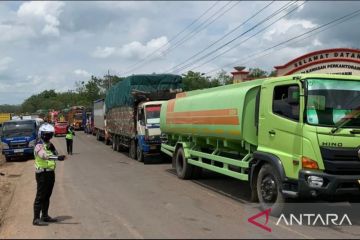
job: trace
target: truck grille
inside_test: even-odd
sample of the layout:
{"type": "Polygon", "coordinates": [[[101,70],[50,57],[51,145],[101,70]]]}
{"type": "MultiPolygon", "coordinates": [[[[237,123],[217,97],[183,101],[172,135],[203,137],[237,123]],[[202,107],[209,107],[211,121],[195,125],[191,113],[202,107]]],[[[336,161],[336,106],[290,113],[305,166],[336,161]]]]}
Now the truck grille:
{"type": "Polygon", "coordinates": [[[15,149],[20,148],[24,148],[28,147],[28,143],[26,142],[21,142],[19,143],[10,143],[10,148],[15,149]]]}
{"type": "Polygon", "coordinates": [[[336,174],[360,174],[360,159],[358,155],[359,148],[338,148],[324,147],[320,148],[324,163],[325,171],[329,173],[336,174]]]}

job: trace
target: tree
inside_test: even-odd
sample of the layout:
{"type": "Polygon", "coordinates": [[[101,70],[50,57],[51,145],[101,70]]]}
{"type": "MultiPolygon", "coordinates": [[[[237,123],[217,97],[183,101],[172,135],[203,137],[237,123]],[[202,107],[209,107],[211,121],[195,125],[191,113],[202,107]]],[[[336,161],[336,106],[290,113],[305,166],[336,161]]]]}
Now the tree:
{"type": "Polygon", "coordinates": [[[212,82],[208,76],[203,76],[205,75],[199,72],[188,71],[186,74],[182,74],[183,79],[184,91],[189,91],[199,89],[203,89],[211,87],[216,86],[216,82],[212,82]]]}
{"type": "Polygon", "coordinates": [[[270,77],[276,77],[277,76],[277,72],[278,71],[275,70],[271,71],[271,73],[267,76],[270,77]]]}
{"type": "Polygon", "coordinates": [[[220,72],[218,72],[214,78],[214,80],[216,79],[219,83],[219,85],[226,85],[231,84],[233,83],[233,79],[232,76],[229,75],[228,76],[226,71],[222,69],[220,72]]]}
{"type": "Polygon", "coordinates": [[[267,77],[268,75],[269,74],[265,71],[259,68],[251,68],[249,69],[249,73],[248,77],[252,79],[263,78],[267,77]]]}

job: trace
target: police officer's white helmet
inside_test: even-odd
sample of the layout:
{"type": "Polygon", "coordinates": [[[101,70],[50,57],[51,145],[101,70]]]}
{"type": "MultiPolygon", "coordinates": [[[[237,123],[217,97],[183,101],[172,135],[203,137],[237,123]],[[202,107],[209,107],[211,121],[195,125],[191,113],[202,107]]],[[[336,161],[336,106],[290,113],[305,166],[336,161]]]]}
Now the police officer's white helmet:
{"type": "Polygon", "coordinates": [[[49,123],[45,123],[41,125],[39,129],[39,134],[38,134],[41,138],[42,140],[46,141],[50,140],[53,136],[55,131],[54,127],[50,124],[49,123]]]}

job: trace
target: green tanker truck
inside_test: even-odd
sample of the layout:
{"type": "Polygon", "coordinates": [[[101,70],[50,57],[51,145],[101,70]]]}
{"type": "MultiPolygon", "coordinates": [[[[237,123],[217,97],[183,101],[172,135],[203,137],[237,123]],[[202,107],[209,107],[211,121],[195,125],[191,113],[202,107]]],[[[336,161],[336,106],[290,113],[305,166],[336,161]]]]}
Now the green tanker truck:
{"type": "Polygon", "coordinates": [[[192,91],[178,94],[176,98],[168,101],[161,106],[161,129],[163,136],[162,151],[172,157],[172,163],[180,179],[198,178],[204,168],[205,169],[249,182],[253,201],[259,201],[263,209],[272,208],[272,214],[278,214],[287,198],[318,197],[325,195],[360,194],[360,77],[323,74],[303,74],[257,80],[203,90],[192,91]]]}

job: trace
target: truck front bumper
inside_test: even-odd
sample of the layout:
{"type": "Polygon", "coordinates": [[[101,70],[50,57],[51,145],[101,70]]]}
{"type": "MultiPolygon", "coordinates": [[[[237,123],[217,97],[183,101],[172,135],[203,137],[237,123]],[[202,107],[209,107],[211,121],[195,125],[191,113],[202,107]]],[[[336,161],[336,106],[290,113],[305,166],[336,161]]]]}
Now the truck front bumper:
{"type": "Polygon", "coordinates": [[[327,195],[330,196],[349,195],[347,194],[354,195],[360,195],[360,175],[339,175],[331,174],[319,171],[309,170],[302,170],[299,172],[298,189],[298,195],[302,197],[314,197],[327,195]],[[321,187],[320,185],[315,187],[312,185],[310,183],[311,176],[317,177],[317,179],[323,179],[321,187]]]}
{"type": "Polygon", "coordinates": [[[142,145],[143,153],[147,155],[155,154],[159,154],[161,151],[161,144],[144,144],[142,145]]]}
{"type": "Polygon", "coordinates": [[[2,154],[9,157],[18,156],[33,155],[34,153],[34,148],[22,148],[20,149],[4,149],[2,150],[2,154]]]}

